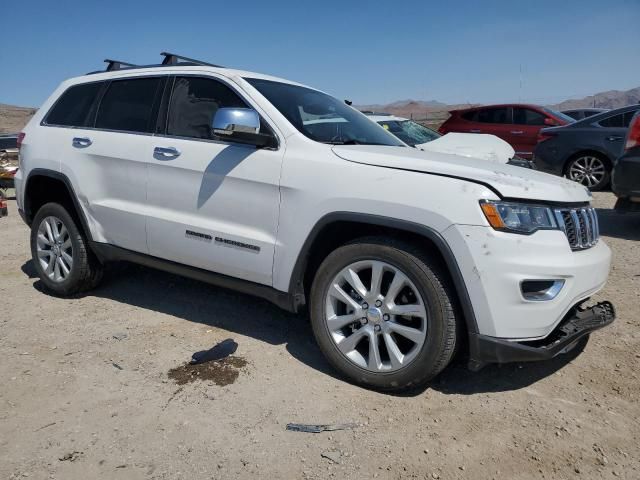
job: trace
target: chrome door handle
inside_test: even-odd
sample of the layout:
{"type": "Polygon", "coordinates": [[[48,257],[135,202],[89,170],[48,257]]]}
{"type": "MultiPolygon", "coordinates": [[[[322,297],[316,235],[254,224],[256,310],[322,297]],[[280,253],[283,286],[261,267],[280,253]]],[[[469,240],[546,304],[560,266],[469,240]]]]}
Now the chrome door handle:
{"type": "Polygon", "coordinates": [[[623,137],[621,136],[617,136],[613,135],[606,138],[607,141],[615,141],[622,140],[623,137]]]}
{"type": "Polygon", "coordinates": [[[85,148],[91,145],[92,143],[91,139],[86,137],[74,137],[72,141],[72,146],[76,148],[85,148]]]}
{"type": "Polygon", "coordinates": [[[472,129],[471,128],[470,133],[481,133],[481,130],[479,129],[472,129]]]}
{"type": "Polygon", "coordinates": [[[515,135],[519,135],[525,133],[522,131],[510,131],[510,133],[515,135]]]}
{"type": "Polygon", "coordinates": [[[164,160],[176,158],[182,153],[174,147],[154,147],[154,158],[161,160],[164,160]]]}

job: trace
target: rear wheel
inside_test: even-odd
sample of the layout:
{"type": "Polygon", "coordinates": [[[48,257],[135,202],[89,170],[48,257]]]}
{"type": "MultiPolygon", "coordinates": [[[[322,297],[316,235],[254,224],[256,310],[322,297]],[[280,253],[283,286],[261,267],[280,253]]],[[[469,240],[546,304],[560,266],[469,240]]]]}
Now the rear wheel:
{"type": "Polygon", "coordinates": [[[367,238],[338,248],[325,259],[316,274],[311,293],[311,318],[314,334],[322,351],[333,366],[354,382],[382,390],[398,390],[423,384],[436,375],[448,364],[454,352],[456,339],[456,321],[453,308],[453,293],[448,285],[447,276],[438,261],[407,243],[378,238],[367,238]]]}
{"type": "Polygon", "coordinates": [[[98,284],[102,277],[103,270],[101,265],[89,249],[87,239],[77,226],[73,218],[62,205],[55,203],[49,203],[41,207],[34,218],[31,229],[31,248],[32,256],[36,269],[41,280],[47,289],[58,295],[70,295],[93,288],[98,284]]]}
{"type": "Polygon", "coordinates": [[[608,162],[598,155],[597,154],[582,154],[572,159],[567,165],[566,174],[568,178],[581,184],[593,191],[601,190],[608,185],[610,177],[610,168],[608,162]]]}

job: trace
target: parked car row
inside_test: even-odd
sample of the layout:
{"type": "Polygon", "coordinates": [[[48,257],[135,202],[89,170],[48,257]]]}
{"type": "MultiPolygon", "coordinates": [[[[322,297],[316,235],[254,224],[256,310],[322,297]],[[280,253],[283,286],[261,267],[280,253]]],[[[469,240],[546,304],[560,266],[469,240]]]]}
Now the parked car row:
{"type": "Polygon", "coordinates": [[[625,138],[633,117],[640,109],[640,105],[633,105],[613,110],[591,108],[577,109],[560,112],[534,105],[506,104],[470,108],[450,111],[451,117],[438,129],[443,135],[457,132],[494,135],[508,142],[514,149],[517,156],[531,159],[536,169],[559,176],[564,176],[583,185],[593,191],[601,190],[610,186],[611,174],[617,159],[622,155],[625,138]]]}
{"type": "Polygon", "coordinates": [[[541,129],[534,155],[534,161],[538,169],[552,174],[565,176],[586,186],[591,190],[601,190],[609,186],[611,173],[616,159],[622,155],[625,137],[632,118],[640,108],[639,104],[600,113],[561,127],[541,129]]]}

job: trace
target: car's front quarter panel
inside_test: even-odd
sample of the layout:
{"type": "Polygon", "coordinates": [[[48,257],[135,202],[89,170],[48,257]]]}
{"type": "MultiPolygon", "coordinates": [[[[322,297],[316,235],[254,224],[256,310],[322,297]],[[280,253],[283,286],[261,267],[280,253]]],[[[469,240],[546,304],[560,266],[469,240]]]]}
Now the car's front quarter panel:
{"type": "MultiPolygon", "coordinates": [[[[407,171],[351,162],[334,155],[330,146],[317,143],[294,134],[288,139],[281,180],[281,208],[279,229],[274,261],[274,287],[285,291],[289,289],[289,284],[299,253],[313,229],[323,218],[336,212],[350,212],[366,215],[373,215],[425,226],[437,232],[442,232],[454,223],[480,225],[488,225],[479,206],[480,199],[498,199],[496,195],[485,186],[458,179],[418,172],[407,171]]],[[[401,155],[402,147],[395,147],[401,155]]]]}

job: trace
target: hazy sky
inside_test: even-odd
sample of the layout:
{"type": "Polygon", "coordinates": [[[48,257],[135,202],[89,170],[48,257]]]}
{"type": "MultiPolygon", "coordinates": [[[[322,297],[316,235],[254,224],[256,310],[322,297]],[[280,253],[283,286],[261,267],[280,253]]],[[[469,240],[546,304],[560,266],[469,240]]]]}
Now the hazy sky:
{"type": "Polygon", "coordinates": [[[144,64],[159,62],[159,51],[168,50],[215,63],[266,73],[298,81],[361,104],[405,99],[436,100],[448,103],[522,101],[549,103],[611,89],[627,89],[640,86],[640,0],[524,1],[350,1],[187,1],[36,1],[28,0],[6,4],[2,9],[2,26],[0,32],[0,103],[38,107],[63,79],[101,68],[106,57],[144,64]]]}

